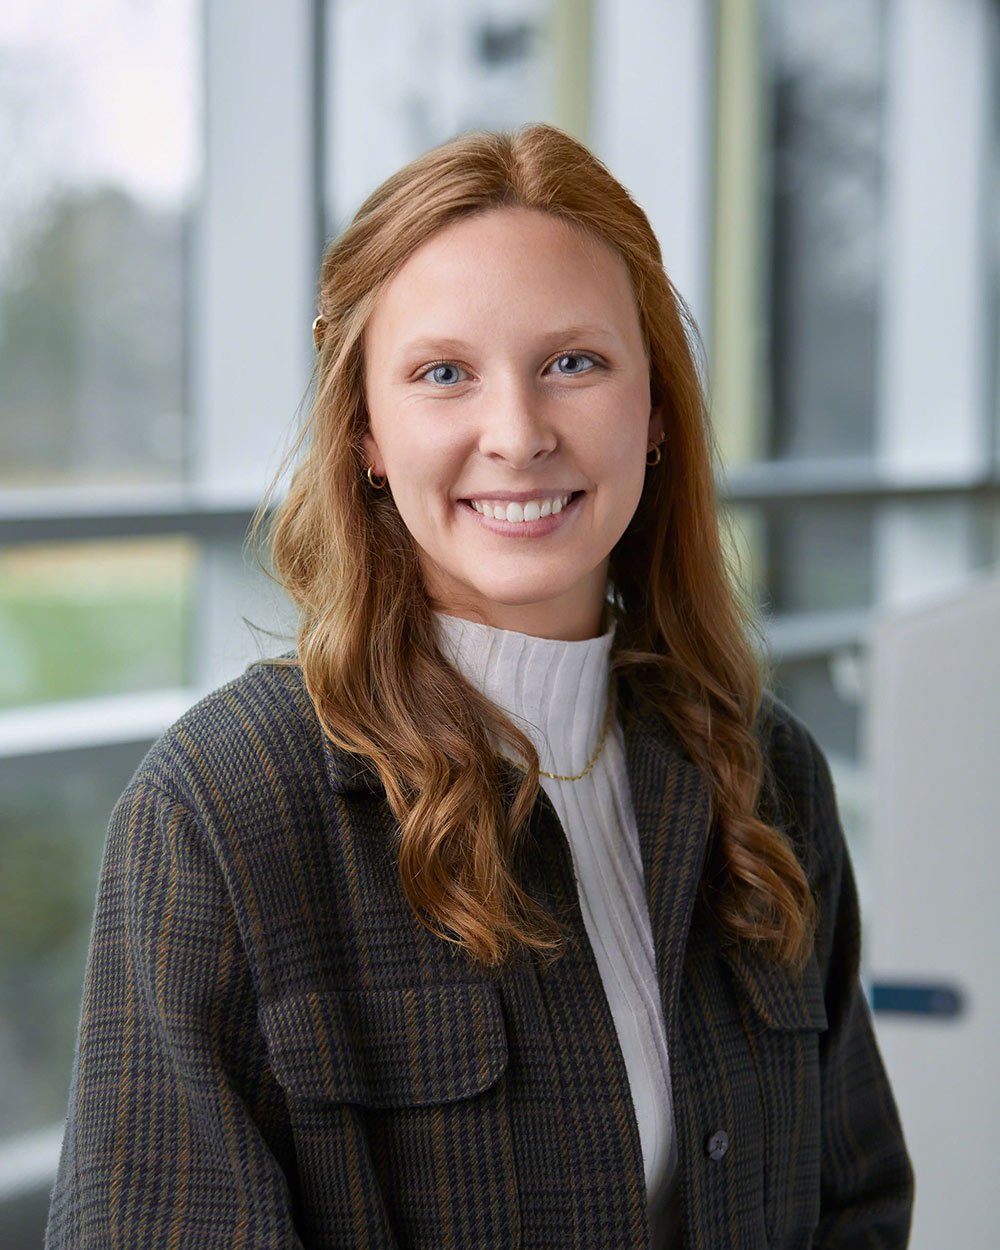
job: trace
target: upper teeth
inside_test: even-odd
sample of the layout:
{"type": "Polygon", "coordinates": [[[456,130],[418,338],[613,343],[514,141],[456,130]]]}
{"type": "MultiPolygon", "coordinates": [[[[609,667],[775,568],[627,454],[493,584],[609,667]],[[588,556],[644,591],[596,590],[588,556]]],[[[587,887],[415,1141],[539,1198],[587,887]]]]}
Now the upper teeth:
{"type": "Polygon", "coordinates": [[[511,522],[534,521],[551,514],[558,514],[571,498],[570,494],[530,500],[523,503],[481,500],[471,500],[472,506],[486,517],[505,520],[511,522]]]}

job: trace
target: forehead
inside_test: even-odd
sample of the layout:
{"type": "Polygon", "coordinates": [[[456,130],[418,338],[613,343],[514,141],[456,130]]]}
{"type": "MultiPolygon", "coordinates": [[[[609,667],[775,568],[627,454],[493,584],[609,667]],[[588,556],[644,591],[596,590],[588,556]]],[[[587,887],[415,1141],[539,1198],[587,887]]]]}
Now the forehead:
{"type": "Polygon", "coordinates": [[[520,207],[500,207],[466,216],[441,228],[415,249],[380,292],[365,333],[366,342],[387,340],[415,328],[457,332],[456,320],[465,328],[498,324],[503,319],[541,325],[545,320],[598,322],[630,340],[639,331],[637,306],[629,273],[623,258],[603,239],[556,215],[520,207]]]}

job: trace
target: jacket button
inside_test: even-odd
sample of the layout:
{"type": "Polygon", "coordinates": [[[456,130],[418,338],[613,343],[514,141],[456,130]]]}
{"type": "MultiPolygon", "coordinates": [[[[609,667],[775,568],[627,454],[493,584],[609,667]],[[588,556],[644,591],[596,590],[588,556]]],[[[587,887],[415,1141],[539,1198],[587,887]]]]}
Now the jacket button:
{"type": "Polygon", "coordinates": [[[718,1130],[707,1139],[706,1146],[706,1150],[709,1156],[714,1160],[720,1160],[727,1152],[729,1145],[729,1141],[727,1133],[722,1130],[718,1130]]]}

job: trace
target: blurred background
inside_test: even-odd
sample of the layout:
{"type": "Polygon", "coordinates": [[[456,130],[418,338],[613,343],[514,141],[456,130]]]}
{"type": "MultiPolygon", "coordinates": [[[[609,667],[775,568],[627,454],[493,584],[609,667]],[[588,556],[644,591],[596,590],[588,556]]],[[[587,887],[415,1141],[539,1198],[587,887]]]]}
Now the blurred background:
{"type": "Polygon", "coordinates": [[[763,613],[779,693],[812,727],[831,760],[863,902],[865,984],[918,1171],[913,1247],[998,1244],[980,1171],[1000,1096],[988,1059],[1000,1014],[994,974],[1000,721],[1000,7],[995,0],[420,0],[52,0],[0,9],[0,1247],[38,1247],[59,1145],[102,842],[110,810],[151,741],[191,702],[257,657],[293,646],[292,612],[242,548],[247,522],[308,407],[316,281],[322,251],[373,186],[412,156],[463,129],[550,120],[588,143],[645,207],[705,342],[724,499],[741,576],[763,613]]]}

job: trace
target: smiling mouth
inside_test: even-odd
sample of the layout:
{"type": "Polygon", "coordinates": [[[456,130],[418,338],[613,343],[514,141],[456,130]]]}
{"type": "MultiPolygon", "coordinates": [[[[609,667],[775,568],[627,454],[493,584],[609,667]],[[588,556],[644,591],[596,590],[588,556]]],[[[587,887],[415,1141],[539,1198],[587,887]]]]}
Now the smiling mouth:
{"type": "Polygon", "coordinates": [[[577,491],[558,495],[540,496],[521,502],[515,501],[493,500],[486,498],[469,499],[462,501],[486,518],[516,523],[531,522],[553,515],[557,515],[580,496],[584,491],[577,491]]]}

